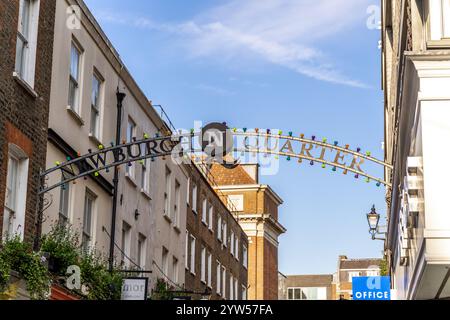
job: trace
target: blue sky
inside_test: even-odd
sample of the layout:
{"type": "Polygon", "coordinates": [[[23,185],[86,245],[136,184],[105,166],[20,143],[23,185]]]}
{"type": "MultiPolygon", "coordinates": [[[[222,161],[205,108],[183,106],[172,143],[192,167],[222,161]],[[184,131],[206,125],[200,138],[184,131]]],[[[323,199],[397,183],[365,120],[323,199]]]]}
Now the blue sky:
{"type": "MultiPolygon", "coordinates": [[[[380,35],[378,30],[369,30],[366,25],[368,6],[379,2],[371,0],[242,0],[151,1],[87,0],[88,5],[143,90],[154,104],[162,104],[177,128],[192,128],[194,121],[225,121],[232,127],[276,128],[331,139],[370,151],[375,157],[383,159],[383,107],[380,83],[380,52],[377,47],[380,35]]],[[[384,189],[317,167],[301,166],[293,162],[281,162],[278,175],[262,177],[262,182],[269,184],[285,200],[279,212],[281,223],[289,230],[280,238],[279,259],[279,270],[286,274],[304,274],[333,273],[336,268],[338,255],[345,254],[352,258],[381,257],[382,243],[370,241],[365,213],[376,203],[379,213],[385,213],[384,189]]]]}

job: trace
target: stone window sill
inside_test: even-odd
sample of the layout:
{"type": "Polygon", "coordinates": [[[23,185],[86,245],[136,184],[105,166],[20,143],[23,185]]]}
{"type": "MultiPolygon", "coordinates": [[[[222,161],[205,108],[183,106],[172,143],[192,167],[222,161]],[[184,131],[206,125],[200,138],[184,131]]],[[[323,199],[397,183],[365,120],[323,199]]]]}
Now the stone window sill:
{"type": "Polygon", "coordinates": [[[103,143],[94,135],[90,133],[89,134],[89,138],[95,145],[96,143],[97,148],[99,145],[103,145],[103,143]]]}
{"type": "Polygon", "coordinates": [[[35,100],[38,96],[37,92],[23,79],[20,76],[20,75],[15,72],[13,72],[13,77],[17,83],[23,87],[35,100]]]}
{"type": "Polygon", "coordinates": [[[140,191],[148,200],[152,200],[151,196],[150,195],[146,190],[142,189],[140,191]]]}
{"type": "Polygon", "coordinates": [[[134,177],[132,177],[127,173],[125,173],[125,176],[130,184],[134,185],[132,186],[136,188],[137,186],[136,180],[135,182],[133,178],[134,177]]]}
{"type": "Polygon", "coordinates": [[[84,126],[84,121],[79,114],[75,111],[69,106],[67,106],[66,109],[69,114],[80,126],[84,126]]]}

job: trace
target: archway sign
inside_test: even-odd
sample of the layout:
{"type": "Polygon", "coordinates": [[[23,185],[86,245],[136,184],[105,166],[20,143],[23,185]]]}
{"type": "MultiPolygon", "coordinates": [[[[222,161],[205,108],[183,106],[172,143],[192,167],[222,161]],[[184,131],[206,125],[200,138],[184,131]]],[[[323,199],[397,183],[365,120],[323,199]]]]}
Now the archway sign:
{"type": "Polygon", "coordinates": [[[178,162],[190,162],[193,157],[201,157],[204,162],[208,163],[217,162],[228,168],[232,168],[240,164],[233,155],[245,153],[272,155],[278,157],[285,157],[288,162],[295,158],[298,163],[306,163],[310,165],[320,164],[323,168],[330,167],[334,173],[339,170],[344,174],[352,174],[356,179],[365,178],[366,182],[373,182],[378,186],[384,185],[391,188],[391,183],[364,171],[364,165],[368,162],[392,169],[392,165],[372,157],[370,152],[363,153],[361,149],[352,150],[349,145],[340,145],[338,141],[329,142],[324,138],[320,140],[315,136],[308,138],[302,134],[295,136],[292,131],[284,135],[282,131],[274,132],[268,129],[245,129],[229,128],[223,123],[210,123],[197,132],[192,128],[189,133],[181,131],[169,136],[162,136],[157,133],[154,137],[144,134],[142,139],[134,138],[132,142],[107,147],[99,145],[97,151],[90,150],[84,155],[78,154],[77,159],[68,157],[63,161],[57,161],[54,167],[41,173],[41,185],[38,192],[40,196],[56,188],[63,186],[80,178],[97,177],[117,166],[131,166],[134,162],[143,164],[146,159],[154,160],[159,157],[169,157],[178,162]],[[58,182],[51,185],[46,184],[50,175],[60,173],[63,178],[51,179],[58,182]]]}

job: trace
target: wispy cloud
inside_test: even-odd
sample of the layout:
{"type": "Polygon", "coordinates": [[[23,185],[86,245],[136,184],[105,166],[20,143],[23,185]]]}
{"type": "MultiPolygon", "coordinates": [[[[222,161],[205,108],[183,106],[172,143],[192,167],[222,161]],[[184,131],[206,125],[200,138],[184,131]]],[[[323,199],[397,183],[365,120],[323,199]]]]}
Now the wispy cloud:
{"type": "Polygon", "coordinates": [[[345,37],[342,32],[364,16],[369,0],[251,0],[244,1],[233,0],[226,4],[207,11],[185,22],[169,24],[157,23],[146,17],[137,17],[124,18],[123,14],[119,16],[109,13],[101,13],[99,19],[103,21],[130,25],[134,27],[155,30],[175,35],[187,46],[192,57],[239,61],[245,58],[250,59],[257,59],[286,68],[308,77],[323,81],[355,87],[366,88],[364,83],[346,76],[332,64],[330,55],[318,49],[318,42],[337,35],[345,37]]]}

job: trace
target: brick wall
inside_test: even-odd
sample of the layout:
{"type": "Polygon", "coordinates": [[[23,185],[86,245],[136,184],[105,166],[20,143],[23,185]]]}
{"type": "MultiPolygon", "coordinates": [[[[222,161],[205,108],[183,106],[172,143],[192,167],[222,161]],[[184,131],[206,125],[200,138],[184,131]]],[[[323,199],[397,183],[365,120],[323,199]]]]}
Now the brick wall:
{"type": "MultiPolygon", "coordinates": [[[[226,286],[226,297],[228,300],[229,294],[230,271],[238,280],[238,295],[237,299],[241,299],[241,289],[243,285],[247,287],[247,271],[243,266],[243,255],[242,245],[245,244],[248,248],[248,242],[247,237],[238,223],[211,187],[207,181],[195,167],[188,167],[188,172],[190,172],[190,204],[187,208],[187,231],[196,238],[195,259],[195,275],[190,272],[190,270],[186,270],[185,277],[185,286],[187,290],[197,292],[203,292],[208,288],[201,280],[201,247],[204,246],[212,255],[212,270],[211,274],[212,278],[211,299],[215,300],[224,298],[216,294],[217,282],[217,259],[226,268],[227,274],[225,286],[226,286]],[[217,238],[217,222],[219,215],[227,224],[228,239],[232,231],[239,237],[239,260],[235,259],[230,253],[230,244],[228,240],[227,247],[223,247],[221,242],[217,238]],[[202,201],[206,198],[213,207],[213,218],[212,231],[202,221],[202,201]],[[194,183],[197,185],[197,208],[192,208],[192,191],[194,183]]],[[[190,247],[188,250],[188,257],[190,257],[190,247]]]]}
{"type": "Polygon", "coordinates": [[[56,0],[40,0],[40,8],[35,71],[35,83],[34,90],[38,96],[34,98],[13,76],[15,65],[16,42],[18,23],[19,1],[13,0],[1,0],[0,6],[0,134],[0,231],[2,231],[6,180],[8,144],[14,143],[21,147],[29,156],[29,163],[25,226],[25,238],[31,241],[34,235],[35,227],[35,217],[38,183],[38,176],[40,168],[45,168],[48,117],[52,63],[55,6],[56,0]]]}

